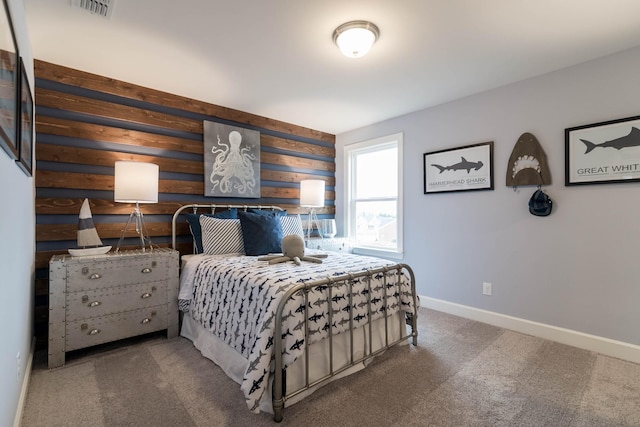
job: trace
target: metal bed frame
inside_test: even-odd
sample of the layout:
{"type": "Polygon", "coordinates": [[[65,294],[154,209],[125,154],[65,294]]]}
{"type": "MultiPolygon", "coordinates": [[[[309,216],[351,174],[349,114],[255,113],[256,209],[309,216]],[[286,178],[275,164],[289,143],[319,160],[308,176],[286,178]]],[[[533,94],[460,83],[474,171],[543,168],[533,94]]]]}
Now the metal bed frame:
{"type": "MultiPolygon", "coordinates": [[[[418,332],[417,327],[418,305],[414,272],[408,264],[400,263],[345,275],[298,283],[286,291],[276,311],[274,346],[275,368],[272,401],[274,413],[274,421],[279,422],[283,419],[283,410],[285,401],[305,391],[328,382],[335,376],[348,369],[375,357],[390,348],[410,338],[413,345],[417,345],[418,332]],[[384,323],[384,341],[380,348],[373,350],[372,329],[372,321],[367,322],[369,335],[368,346],[368,353],[360,357],[354,357],[354,347],[353,310],[349,310],[349,330],[341,333],[349,333],[349,346],[350,356],[347,364],[334,369],[333,345],[334,333],[332,327],[328,328],[329,355],[329,372],[320,378],[310,382],[309,367],[309,330],[307,310],[309,303],[309,292],[320,286],[327,287],[329,295],[326,301],[329,324],[332,325],[332,296],[336,288],[346,287],[350,307],[352,303],[353,284],[358,279],[365,279],[367,288],[367,314],[370,320],[372,315],[371,300],[371,279],[382,272],[384,279],[383,307],[388,308],[387,300],[390,287],[396,287],[398,293],[402,293],[400,276],[408,277],[410,282],[413,311],[404,313],[404,322],[400,322],[399,338],[390,342],[388,314],[383,315],[384,323]],[[304,345],[305,351],[304,386],[286,394],[283,387],[284,377],[282,328],[285,305],[294,295],[303,295],[305,304],[304,326],[305,336],[304,345]],[[398,278],[395,285],[387,285],[387,273],[395,271],[398,278]],[[407,332],[405,324],[410,326],[411,331],[407,332]]],[[[176,221],[180,213],[189,208],[193,209],[193,213],[197,213],[197,209],[208,208],[213,211],[217,208],[259,209],[284,210],[277,206],[221,205],[190,204],[183,206],[177,210],[172,219],[172,248],[176,248],[176,221]]]]}
{"type": "MultiPolygon", "coordinates": [[[[274,348],[275,356],[275,373],[273,391],[273,398],[274,420],[279,423],[283,418],[282,411],[286,400],[313,387],[328,382],[331,378],[352,367],[374,357],[395,345],[407,339],[412,337],[412,345],[417,346],[417,318],[418,310],[414,274],[411,268],[405,264],[397,264],[361,272],[300,283],[289,289],[282,298],[276,312],[274,348]],[[369,353],[354,359],[354,347],[353,310],[349,310],[349,342],[350,358],[347,364],[339,368],[334,369],[333,356],[333,341],[334,335],[333,328],[329,327],[329,334],[327,338],[329,342],[329,372],[324,376],[312,382],[309,381],[309,332],[307,310],[309,304],[308,297],[309,292],[319,286],[327,286],[329,295],[326,301],[329,325],[333,324],[332,317],[333,311],[331,306],[334,289],[340,287],[346,287],[350,306],[352,306],[352,290],[355,279],[364,278],[367,284],[367,308],[368,318],[371,319],[371,280],[374,275],[383,273],[384,281],[383,307],[388,307],[387,302],[389,289],[386,273],[395,270],[399,276],[404,270],[408,273],[411,286],[411,296],[413,300],[413,313],[405,313],[406,324],[411,325],[411,332],[407,333],[405,325],[400,321],[400,338],[390,343],[389,338],[389,332],[388,315],[384,315],[385,336],[384,345],[373,351],[372,328],[372,320],[367,323],[369,331],[369,353]],[[286,395],[283,394],[283,375],[277,375],[283,368],[283,348],[282,331],[283,311],[288,300],[297,293],[304,293],[305,311],[304,321],[305,339],[304,345],[305,369],[305,386],[286,395]]],[[[398,292],[401,292],[401,280],[397,279],[398,292]]]]}
{"type": "MultiPolygon", "coordinates": [[[[212,214],[219,208],[228,210],[233,208],[245,210],[252,209],[283,211],[282,207],[276,206],[248,205],[240,205],[230,204],[226,205],[212,204],[188,204],[177,209],[172,218],[172,249],[176,250],[176,221],[179,215],[184,211],[190,208],[195,215],[198,209],[209,209],[212,214]]],[[[195,242],[194,244],[194,250],[195,248],[195,242]]]]}

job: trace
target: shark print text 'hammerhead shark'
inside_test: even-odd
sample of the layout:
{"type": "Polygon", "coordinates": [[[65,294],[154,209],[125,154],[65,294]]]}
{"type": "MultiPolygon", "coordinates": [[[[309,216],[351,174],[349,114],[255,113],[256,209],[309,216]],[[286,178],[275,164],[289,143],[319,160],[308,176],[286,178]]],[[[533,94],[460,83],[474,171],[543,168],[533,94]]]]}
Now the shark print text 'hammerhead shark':
{"type": "Polygon", "coordinates": [[[589,153],[596,148],[601,147],[605,148],[608,147],[614,148],[620,150],[623,148],[640,146],[640,131],[637,127],[633,127],[628,135],[618,138],[599,144],[594,143],[584,139],[580,139],[586,146],[585,154],[589,153]]]}
{"type": "Polygon", "coordinates": [[[457,171],[458,170],[466,170],[468,174],[473,169],[477,171],[483,167],[483,162],[481,161],[475,162],[471,162],[467,161],[464,157],[461,157],[461,162],[448,166],[443,166],[435,164],[430,165],[437,168],[441,173],[447,170],[457,171]]]}

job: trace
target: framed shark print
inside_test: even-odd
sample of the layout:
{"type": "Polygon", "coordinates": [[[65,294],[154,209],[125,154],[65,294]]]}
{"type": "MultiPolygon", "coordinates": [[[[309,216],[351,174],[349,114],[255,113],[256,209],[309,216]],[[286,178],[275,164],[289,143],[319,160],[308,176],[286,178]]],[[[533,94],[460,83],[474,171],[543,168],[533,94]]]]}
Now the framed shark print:
{"type": "Polygon", "coordinates": [[[17,122],[16,120],[17,116],[19,75],[18,60],[19,56],[11,18],[6,0],[1,2],[0,9],[0,145],[12,159],[18,159],[17,122]]]}
{"type": "Polygon", "coordinates": [[[424,154],[424,194],[451,192],[457,191],[494,190],[493,169],[493,141],[464,146],[432,152],[424,154]]]}
{"type": "Polygon", "coordinates": [[[20,95],[19,101],[18,122],[19,129],[18,136],[18,145],[19,157],[16,161],[18,165],[24,172],[28,176],[32,176],[33,156],[34,150],[33,141],[34,106],[33,99],[24,65],[22,58],[20,58],[20,64],[21,76],[19,93],[20,95]]]}
{"type": "Polygon", "coordinates": [[[599,184],[640,181],[640,116],[586,125],[565,129],[565,185],[599,184]]]}

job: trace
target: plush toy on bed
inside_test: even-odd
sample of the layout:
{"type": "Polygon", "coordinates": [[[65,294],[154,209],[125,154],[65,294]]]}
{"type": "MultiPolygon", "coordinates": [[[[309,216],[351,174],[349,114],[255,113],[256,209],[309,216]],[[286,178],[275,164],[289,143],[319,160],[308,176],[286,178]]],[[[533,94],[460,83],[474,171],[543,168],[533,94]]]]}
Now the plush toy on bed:
{"type": "Polygon", "coordinates": [[[321,263],[323,262],[321,258],[325,258],[329,255],[323,254],[319,254],[312,256],[305,256],[305,249],[304,240],[298,235],[292,234],[284,237],[281,242],[281,248],[284,255],[272,255],[260,257],[257,259],[260,261],[267,261],[271,264],[293,261],[297,265],[301,265],[301,261],[306,261],[316,263],[321,263]]]}

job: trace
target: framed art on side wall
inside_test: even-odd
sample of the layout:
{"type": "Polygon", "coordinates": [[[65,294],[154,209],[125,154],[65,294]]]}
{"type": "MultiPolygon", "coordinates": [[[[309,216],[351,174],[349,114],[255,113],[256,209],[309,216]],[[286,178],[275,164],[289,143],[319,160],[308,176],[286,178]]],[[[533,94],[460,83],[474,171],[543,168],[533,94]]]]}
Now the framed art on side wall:
{"type": "Polygon", "coordinates": [[[8,154],[12,159],[18,159],[17,124],[16,120],[18,104],[17,100],[18,78],[18,50],[6,1],[0,7],[0,145],[8,154]]]}
{"type": "Polygon", "coordinates": [[[442,150],[424,154],[423,164],[424,172],[424,194],[459,191],[493,190],[494,186],[493,179],[493,141],[483,143],[442,150]]]}
{"type": "Polygon", "coordinates": [[[34,111],[34,106],[33,99],[24,65],[21,57],[20,62],[20,73],[19,124],[18,147],[19,155],[18,164],[28,176],[32,176],[32,167],[34,146],[33,135],[34,111]]]}
{"type": "Polygon", "coordinates": [[[565,185],[599,184],[623,182],[635,182],[640,181],[640,116],[626,118],[565,129],[565,185]]]}

